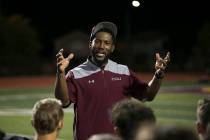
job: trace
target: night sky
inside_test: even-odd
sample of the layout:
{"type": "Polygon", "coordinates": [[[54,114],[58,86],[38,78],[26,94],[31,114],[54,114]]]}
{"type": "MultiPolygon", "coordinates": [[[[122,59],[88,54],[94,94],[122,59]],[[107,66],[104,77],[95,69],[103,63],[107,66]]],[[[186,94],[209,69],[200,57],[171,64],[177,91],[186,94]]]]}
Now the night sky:
{"type": "Polygon", "coordinates": [[[209,7],[204,2],[200,1],[189,1],[184,3],[180,0],[173,1],[169,0],[164,1],[158,0],[141,0],[141,6],[137,8],[131,7],[131,0],[100,0],[96,1],[90,0],[86,1],[72,0],[47,1],[35,0],[1,0],[0,6],[1,13],[6,16],[14,14],[20,14],[31,19],[31,24],[41,32],[41,33],[48,34],[52,37],[56,36],[75,29],[80,29],[89,32],[91,27],[97,22],[103,20],[110,20],[116,23],[119,27],[119,31],[124,32],[123,28],[128,18],[133,30],[132,33],[149,29],[158,28],[163,30],[175,25],[178,27],[182,24],[188,24],[188,26],[199,26],[203,20],[209,19],[208,12],[209,7]],[[130,14],[129,15],[126,20],[126,14],[130,14]]]}
{"type": "Polygon", "coordinates": [[[90,33],[91,29],[98,21],[107,20],[115,22],[117,24],[119,31],[118,38],[124,38],[128,32],[127,31],[129,25],[130,32],[133,36],[137,33],[149,30],[160,30],[170,35],[176,34],[176,32],[184,36],[182,37],[192,40],[194,39],[198,28],[206,21],[210,20],[209,8],[207,2],[201,1],[192,1],[182,2],[185,0],[164,0],[166,1],[158,0],[141,0],[141,6],[137,8],[131,7],[131,0],[96,0],[98,1],[88,0],[85,1],[73,0],[46,1],[42,0],[0,0],[0,11],[3,16],[7,16],[15,14],[19,14],[24,16],[30,19],[30,24],[38,31],[41,40],[46,47],[51,47],[53,40],[58,37],[71,31],[78,30],[76,29],[82,30],[87,33],[90,33]],[[188,32],[188,34],[182,34],[181,31],[188,32]]]}

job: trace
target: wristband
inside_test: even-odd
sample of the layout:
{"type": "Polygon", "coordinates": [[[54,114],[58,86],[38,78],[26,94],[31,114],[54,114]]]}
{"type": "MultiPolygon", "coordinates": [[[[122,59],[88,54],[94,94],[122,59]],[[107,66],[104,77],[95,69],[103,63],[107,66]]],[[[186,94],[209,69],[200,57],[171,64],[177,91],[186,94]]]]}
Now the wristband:
{"type": "Polygon", "coordinates": [[[158,79],[163,79],[164,78],[164,74],[161,72],[157,72],[156,70],[155,75],[155,77],[158,79]]]}

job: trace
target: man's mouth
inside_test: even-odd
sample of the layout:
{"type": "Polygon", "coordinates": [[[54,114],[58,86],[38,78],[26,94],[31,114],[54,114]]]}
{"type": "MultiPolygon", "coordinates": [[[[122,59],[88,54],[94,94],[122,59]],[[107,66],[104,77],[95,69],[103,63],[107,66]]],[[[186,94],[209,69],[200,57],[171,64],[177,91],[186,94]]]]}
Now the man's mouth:
{"type": "Polygon", "coordinates": [[[105,56],[105,52],[99,51],[97,53],[96,51],[96,56],[100,57],[104,57],[105,56]]]}
{"type": "Polygon", "coordinates": [[[96,55],[100,57],[104,57],[106,55],[103,53],[96,53],[96,55]]]}

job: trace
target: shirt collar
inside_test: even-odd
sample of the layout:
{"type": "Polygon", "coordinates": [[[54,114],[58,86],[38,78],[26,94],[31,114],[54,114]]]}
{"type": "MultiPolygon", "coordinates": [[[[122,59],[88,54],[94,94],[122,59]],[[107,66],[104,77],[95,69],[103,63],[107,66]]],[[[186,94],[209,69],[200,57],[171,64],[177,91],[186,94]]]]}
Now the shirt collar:
{"type": "MultiPolygon", "coordinates": [[[[102,69],[103,68],[99,67],[91,61],[90,56],[89,56],[86,62],[86,63],[92,67],[93,68],[98,68],[102,69]]],[[[111,62],[112,62],[109,58],[107,64],[106,63],[103,69],[106,70],[109,68],[111,62]]]]}

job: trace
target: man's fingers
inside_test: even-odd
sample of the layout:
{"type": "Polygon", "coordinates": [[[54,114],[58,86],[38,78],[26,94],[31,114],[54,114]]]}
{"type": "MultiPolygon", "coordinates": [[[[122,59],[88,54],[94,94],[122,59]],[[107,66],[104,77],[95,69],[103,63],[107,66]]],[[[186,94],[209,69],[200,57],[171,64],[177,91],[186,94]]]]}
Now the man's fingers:
{"type": "Polygon", "coordinates": [[[167,52],[167,54],[165,58],[164,57],[164,61],[167,63],[170,62],[170,52],[167,52]]]}
{"type": "Polygon", "coordinates": [[[61,55],[62,56],[57,57],[57,62],[59,62],[65,58],[61,55]]]}
{"type": "Polygon", "coordinates": [[[59,66],[64,62],[62,61],[61,61],[57,63],[57,66],[59,66]]]}
{"type": "Polygon", "coordinates": [[[160,60],[161,58],[159,53],[156,53],[156,60],[160,60]]]}
{"type": "Polygon", "coordinates": [[[61,56],[63,56],[63,49],[59,50],[59,51],[56,55],[57,58],[61,56]]]}
{"type": "Polygon", "coordinates": [[[60,51],[59,52],[63,54],[63,49],[64,48],[60,49],[60,51]]]}
{"type": "Polygon", "coordinates": [[[164,59],[160,57],[159,53],[156,53],[156,62],[155,66],[156,70],[159,69],[163,70],[164,71],[166,69],[167,65],[170,60],[170,52],[167,52],[167,54],[164,59]]]}
{"type": "Polygon", "coordinates": [[[64,48],[60,49],[58,53],[59,55],[63,55],[63,49],[64,48]]]}
{"type": "Polygon", "coordinates": [[[170,59],[170,53],[168,52],[164,59],[169,61],[170,59]]]}
{"type": "Polygon", "coordinates": [[[72,59],[73,59],[74,55],[72,52],[71,55],[70,53],[66,59],[69,61],[72,59]]]}
{"type": "Polygon", "coordinates": [[[155,70],[159,69],[164,71],[166,67],[167,66],[165,66],[161,65],[163,66],[158,66],[154,67],[157,69],[155,70]]]}
{"type": "Polygon", "coordinates": [[[164,66],[157,66],[155,67],[157,71],[159,69],[164,71],[166,67],[164,66]]]}
{"type": "Polygon", "coordinates": [[[61,56],[63,54],[59,52],[59,53],[56,54],[56,56],[57,58],[61,56]]]}
{"type": "Polygon", "coordinates": [[[61,60],[65,60],[64,59],[68,61],[70,61],[74,56],[74,54],[73,53],[69,54],[67,58],[65,59],[63,55],[63,50],[64,52],[63,48],[61,49],[60,49],[58,53],[56,55],[57,60],[58,64],[62,63],[63,61],[61,60]]]}
{"type": "Polygon", "coordinates": [[[167,62],[161,58],[161,59],[156,61],[155,67],[156,69],[160,69],[165,70],[166,66],[167,66],[167,62]]]}

